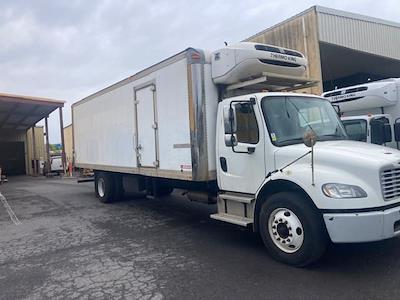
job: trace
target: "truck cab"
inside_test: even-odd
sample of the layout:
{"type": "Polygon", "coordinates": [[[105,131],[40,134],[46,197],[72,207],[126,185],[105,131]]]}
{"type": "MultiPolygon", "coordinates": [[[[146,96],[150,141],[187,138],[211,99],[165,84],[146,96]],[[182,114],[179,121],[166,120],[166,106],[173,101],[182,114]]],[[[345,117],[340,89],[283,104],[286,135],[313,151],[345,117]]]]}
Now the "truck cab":
{"type": "Polygon", "coordinates": [[[329,240],[336,243],[361,242],[375,241],[400,235],[400,192],[397,187],[400,177],[400,152],[389,148],[350,140],[340,119],[329,101],[321,97],[303,94],[270,92],[252,94],[224,99],[219,103],[217,121],[217,135],[216,148],[218,185],[221,191],[218,196],[218,213],[211,215],[212,218],[244,226],[252,225],[254,230],[259,233],[270,253],[277,259],[289,264],[300,266],[308,264],[322,255],[329,240]]]}
{"type": "Polygon", "coordinates": [[[342,122],[348,136],[352,140],[364,142],[396,148],[397,146],[394,140],[394,123],[392,117],[388,114],[370,114],[366,115],[353,116],[345,117],[341,117],[342,122]]]}

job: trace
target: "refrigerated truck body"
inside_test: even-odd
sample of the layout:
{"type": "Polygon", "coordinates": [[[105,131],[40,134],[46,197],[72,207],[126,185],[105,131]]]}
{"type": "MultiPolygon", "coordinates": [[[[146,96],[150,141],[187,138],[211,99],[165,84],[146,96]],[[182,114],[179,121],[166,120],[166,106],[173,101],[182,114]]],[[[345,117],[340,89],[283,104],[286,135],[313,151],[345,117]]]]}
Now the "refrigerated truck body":
{"type": "Polygon", "coordinates": [[[289,264],[303,266],[317,260],[324,252],[329,240],[338,243],[376,241],[400,235],[400,191],[396,188],[400,177],[400,151],[348,140],[342,125],[329,101],[317,96],[287,92],[313,85],[311,81],[303,78],[306,64],[306,58],[299,52],[274,46],[254,43],[243,43],[211,52],[190,48],[178,54],[75,103],[72,107],[75,162],[77,167],[94,169],[96,195],[101,201],[110,202],[119,198],[126,189],[143,190],[151,197],[169,194],[176,187],[188,190],[187,196],[191,200],[217,204],[217,213],[210,215],[213,219],[250,227],[260,234],[272,257],[289,264]]]}
{"type": "Polygon", "coordinates": [[[382,80],[351,86],[323,93],[322,96],[330,100],[332,104],[337,106],[340,112],[342,121],[351,139],[377,144],[383,144],[386,146],[399,149],[400,133],[400,78],[390,78],[382,80]]]}

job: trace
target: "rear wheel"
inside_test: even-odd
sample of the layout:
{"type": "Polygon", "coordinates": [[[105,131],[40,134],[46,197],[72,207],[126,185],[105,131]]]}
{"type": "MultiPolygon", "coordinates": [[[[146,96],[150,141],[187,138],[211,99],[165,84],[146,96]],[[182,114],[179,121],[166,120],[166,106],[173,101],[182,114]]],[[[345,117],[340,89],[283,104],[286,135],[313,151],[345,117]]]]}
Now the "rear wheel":
{"type": "Polygon", "coordinates": [[[317,260],[322,256],[326,249],[328,240],[324,222],[320,213],[309,201],[299,194],[288,192],[282,192],[270,196],[263,204],[261,208],[259,222],[259,231],[263,241],[267,249],[274,258],[284,263],[300,267],[305,266],[317,260]]]}
{"type": "Polygon", "coordinates": [[[109,203],[114,201],[115,200],[116,192],[116,187],[114,179],[112,174],[104,172],[96,172],[95,175],[95,192],[97,197],[101,202],[105,203],[109,203]]]}

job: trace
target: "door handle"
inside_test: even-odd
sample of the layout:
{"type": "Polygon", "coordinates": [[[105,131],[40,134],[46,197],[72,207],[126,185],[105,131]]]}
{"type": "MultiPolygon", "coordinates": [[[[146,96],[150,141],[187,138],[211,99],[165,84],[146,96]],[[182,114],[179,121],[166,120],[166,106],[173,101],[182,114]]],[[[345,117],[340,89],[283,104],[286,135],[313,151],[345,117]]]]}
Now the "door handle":
{"type": "Polygon", "coordinates": [[[255,147],[247,147],[248,154],[251,154],[255,152],[255,147]]]}
{"type": "Polygon", "coordinates": [[[225,172],[227,172],[227,162],[225,157],[220,157],[220,161],[221,169],[225,172]]]}

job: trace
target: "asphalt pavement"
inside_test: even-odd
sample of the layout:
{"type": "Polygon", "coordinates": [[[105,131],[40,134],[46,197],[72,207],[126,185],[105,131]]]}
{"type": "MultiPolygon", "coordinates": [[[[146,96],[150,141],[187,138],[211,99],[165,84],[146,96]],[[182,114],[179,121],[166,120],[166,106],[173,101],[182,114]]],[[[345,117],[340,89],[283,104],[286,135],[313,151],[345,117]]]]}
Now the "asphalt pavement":
{"type": "Polygon", "coordinates": [[[268,254],[259,238],[248,229],[210,219],[209,215],[214,212],[215,207],[189,201],[177,190],[169,197],[150,199],[131,194],[123,201],[111,204],[99,203],[94,194],[93,183],[78,183],[73,179],[20,177],[11,177],[7,184],[0,185],[0,191],[7,200],[0,202],[0,299],[55,299],[59,298],[112,299],[400,299],[400,238],[375,243],[348,245],[332,245],[322,260],[311,267],[304,269],[290,267],[274,261],[268,254]]]}

